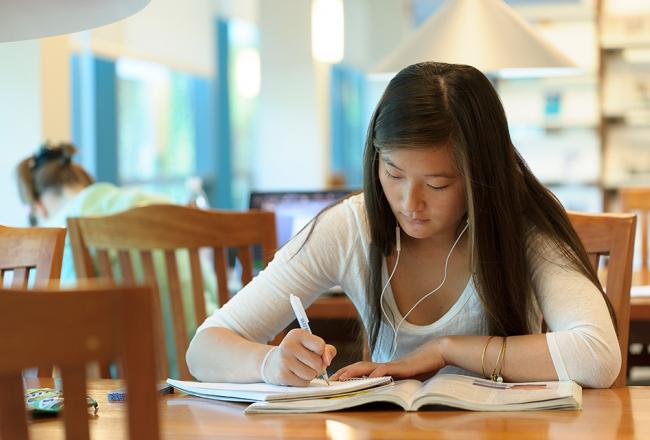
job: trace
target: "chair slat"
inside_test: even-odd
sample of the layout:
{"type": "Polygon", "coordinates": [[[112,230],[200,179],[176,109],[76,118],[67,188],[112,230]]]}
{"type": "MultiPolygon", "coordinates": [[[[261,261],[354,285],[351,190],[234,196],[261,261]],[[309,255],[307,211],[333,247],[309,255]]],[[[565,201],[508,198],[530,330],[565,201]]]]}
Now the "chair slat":
{"type": "Polygon", "coordinates": [[[252,254],[249,246],[238,246],[239,257],[242,267],[242,278],[241,276],[242,285],[244,286],[252,280],[253,276],[253,261],[252,254]]]}
{"type": "Polygon", "coordinates": [[[25,407],[22,377],[19,373],[12,374],[0,374],[0,439],[28,439],[28,431],[25,407]]]}
{"type": "Polygon", "coordinates": [[[157,368],[159,372],[159,378],[164,380],[169,377],[169,371],[166,354],[167,350],[167,343],[164,332],[163,312],[157,280],[154,265],[152,251],[143,250],[141,254],[145,283],[153,288],[154,325],[154,335],[157,345],[160,349],[158,351],[158,357],[157,368]]]}
{"type": "Polygon", "coordinates": [[[133,266],[131,256],[129,250],[118,250],[118,256],[119,262],[122,275],[122,281],[127,284],[135,284],[135,279],[133,271],[133,266]]]}
{"type": "Polygon", "coordinates": [[[217,275],[219,306],[222,307],[229,300],[230,296],[228,289],[228,278],[226,250],[222,247],[216,247],[213,249],[214,263],[214,270],[217,275]]]}
{"type": "Polygon", "coordinates": [[[65,402],[64,420],[66,431],[66,439],[71,440],[89,440],[89,429],[87,420],[88,416],[88,408],[86,404],[86,376],[84,366],[60,366],[65,402]]]}
{"type": "Polygon", "coordinates": [[[156,388],[156,378],[149,370],[145,375],[132,373],[142,370],[141,365],[151,365],[155,357],[155,350],[158,346],[155,342],[152,330],[153,316],[158,313],[153,308],[149,297],[139,296],[131,299],[135,307],[126,311],[127,318],[123,328],[128,337],[124,345],[124,355],[122,364],[126,373],[126,383],[127,389],[151,390],[151,393],[129,393],[128,400],[128,423],[129,439],[157,439],[159,435],[159,412],[150,406],[158,406],[156,388]]]}
{"type": "Polygon", "coordinates": [[[114,279],[113,273],[111,265],[109,251],[105,249],[97,249],[96,252],[97,259],[99,272],[100,276],[111,280],[115,280],[114,279]]]}
{"type": "Polygon", "coordinates": [[[642,271],[647,272],[649,268],[648,261],[648,211],[642,211],[639,215],[639,220],[641,224],[641,241],[642,271]]]}
{"type": "Polygon", "coordinates": [[[175,251],[165,251],[165,255],[166,271],[172,312],[175,344],[175,349],[178,362],[178,367],[181,379],[186,380],[192,379],[184,359],[187,346],[188,338],[186,334],[186,323],[183,304],[182,294],[175,251]]]}
{"type": "Polygon", "coordinates": [[[204,292],[203,277],[199,255],[199,249],[189,249],[189,255],[192,280],[193,301],[194,305],[196,324],[199,325],[206,317],[205,296],[204,292]]]}
{"type": "Polygon", "coordinates": [[[22,288],[27,287],[29,275],[29,268],[24,267],[20,267],[13,270],[13,275],[12,288],[22,288]]]}

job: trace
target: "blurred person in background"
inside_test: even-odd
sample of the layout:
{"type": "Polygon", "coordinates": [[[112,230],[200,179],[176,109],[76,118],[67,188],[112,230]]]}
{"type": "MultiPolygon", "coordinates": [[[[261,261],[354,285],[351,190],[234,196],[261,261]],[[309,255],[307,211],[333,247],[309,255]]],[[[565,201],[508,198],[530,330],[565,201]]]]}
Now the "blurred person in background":
{"type": "MultiPolygon", "coordinates": [[[[16,171],[17,182],[20,198],[30,208],[30,222],[31,226],[50,227],[66,227],[67,217],[101,216],[113,214],[139,206],[154,204],[168,204],[173,202],[164,195],[149,193],[133,188],[118,187],[108,182],[98,182],[79,164],[71,160],[77,151],[75,146],[69,143],[52,144],[46,143],[39,147],[35,154],[22,160],[18,165],[16,171]]],[[[168,351],[170,374],[175,378],[177,371],[172,341],[173,329],[170,317],[171,311],[167,295],[161,295],[163,310],[168,351]]],[[[75,281],[76,277],[70,239],[66,237],[61,274],[61,283],[65,285],[75,281]]],[[[185,297],[191,297],[191,271],[186,254],[177,258],[182,291],[185,297]]],[[[216,281],[209,271],[203,270],[204,285],[207,311],[216,310],[216,281]]],[[[190,312],[193,308],[185,306],[187,313],[186,319],[189,334],[193,333],[198,323],[194,323],[190,312]]],[[[157,274],[163,273],[165,265],[161,255],[153,254],[157,274]]],[[[161,292],[167,292],[165,277],[158,277],[161,292]]],[[[115,257],[113,263],[113,273],[118,264],[115,257]]],[[[141,267],[134,267],[137,273],[141,272],[141,267]]]]}

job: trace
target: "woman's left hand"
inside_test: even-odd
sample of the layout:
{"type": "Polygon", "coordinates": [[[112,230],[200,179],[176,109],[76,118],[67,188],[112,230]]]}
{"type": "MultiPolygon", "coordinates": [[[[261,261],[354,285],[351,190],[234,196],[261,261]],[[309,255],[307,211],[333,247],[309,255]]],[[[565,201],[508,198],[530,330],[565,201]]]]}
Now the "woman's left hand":
{"type": "Polygon", "coordinates": [[[447,364],[442,353],[442,344],[441,340],[435,340],[426,344],[415,351],[399,359],[385,363],[378,363],[362,361],[347,366],[337,371],[330,379],[335,380],[344,380],[356,377],[366,376],[370,377],[391,376],[396,379],[413,378],[420,380],[426,379],[432,376],[447,364]]]}

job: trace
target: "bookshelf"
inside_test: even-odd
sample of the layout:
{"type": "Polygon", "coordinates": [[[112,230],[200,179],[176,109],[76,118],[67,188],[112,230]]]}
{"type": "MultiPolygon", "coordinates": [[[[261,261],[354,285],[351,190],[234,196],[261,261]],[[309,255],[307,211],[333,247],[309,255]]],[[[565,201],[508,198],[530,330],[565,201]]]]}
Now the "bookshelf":
{"type": "Polygon", "coordinates": [[[616,210],[618,188],[630,186],[650,186],[650,2],[634,0],[600,0],[597,4],[597,24],[599,31],[599,65],[601,122],[602,184],[604,192],[604,204],[608,210],[616,210]]]}
{"type": "Polygon", "coordinates": [[[530,22],[545,38],[574,61],[580,69],[567,75],[541,76],[542,72],[525,75],[500,75],[496,84],[507,114],[513,142],[538,178],[555,193],[567,209],[594,212],[602,210],[603,202],[601,186],[602,158],[599,134],[600,126],[597,35],[595,20],[596,12],[593,4],[586,2],[565,3],[534,3],[515,7],[517,12],[530,22]]]}
{"type": "Polygon", "coordinates": [[[650,0],[587,0],[579,2],[538,4],[516,7],[518,11],[543,35],[577,63],[582,72],[578,75],[547,77],[507,77],[499,79],[498,88],[508,115],[513,141],[535,173],[560,199],[568,209],[583,211],[618,211],[618,191],[621,187],[650,186],[650,0]]]}

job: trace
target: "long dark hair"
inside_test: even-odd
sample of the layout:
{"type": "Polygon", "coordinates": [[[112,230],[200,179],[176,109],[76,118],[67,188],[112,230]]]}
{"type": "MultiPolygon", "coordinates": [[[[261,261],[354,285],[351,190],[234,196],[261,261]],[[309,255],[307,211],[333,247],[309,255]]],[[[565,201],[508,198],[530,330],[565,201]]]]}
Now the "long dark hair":
{"type": "Polygon", "coordinates": [[[531,313],[533,302],[533,291],[527,254],[528,237],[533,232],[549,239],[566,258],[569,264],[587,277],[604,293],[589,259],[562,206],[552,193],[535,178],[512,143],[504,110],[497,94],[489,80],[479,71],[471,66],[424,62],[404,68],[389,83],[370,121],[364,153],[364,195],[371,237],[367,294],[369,346],[373,352],[377,343],[381,314],[379,301],[382,288],[382,259],[395,251],[395,219],[381,186],[378,173],[378,159],[380,152],[406,148],[439,148],[446,145],[451,146],[457,167],[465,182],[468,212],[470,261],[474,284],[487,314],[489,333],[497,335],[519,335],[532,333],[531,313]]]}

